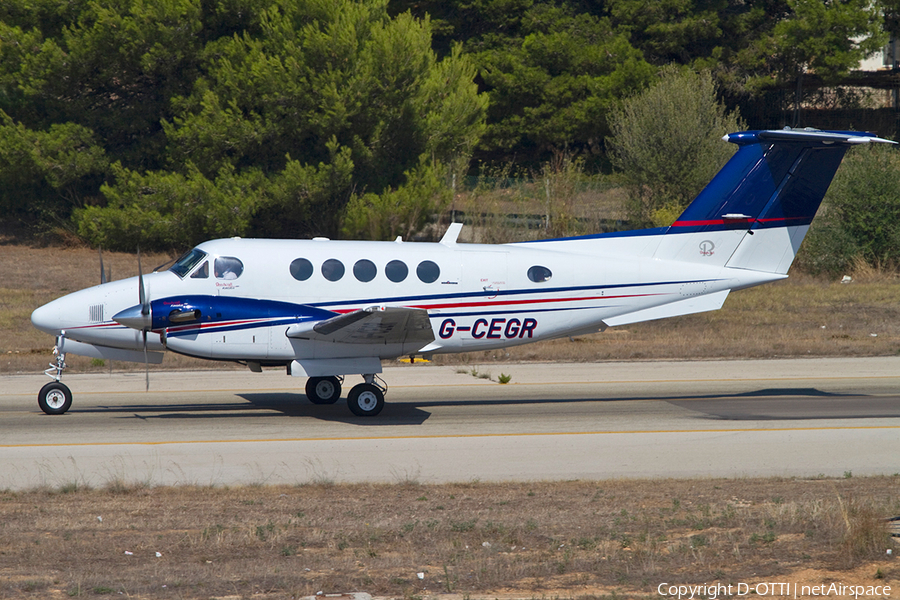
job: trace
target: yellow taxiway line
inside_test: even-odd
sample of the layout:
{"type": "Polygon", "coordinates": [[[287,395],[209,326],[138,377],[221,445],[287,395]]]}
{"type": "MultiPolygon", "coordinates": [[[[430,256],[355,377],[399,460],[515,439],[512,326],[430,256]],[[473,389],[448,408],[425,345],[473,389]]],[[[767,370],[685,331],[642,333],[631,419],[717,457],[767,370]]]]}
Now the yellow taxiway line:
{"type": "Polygon", "coordinates": [[[848,426],[814,427],[708,429],[633,430],[609,431],[563,432],[503,433],[436,435],[366,436],[243,439],[215,440],[183,440],[136,442],[57,443],[49,444],[0,444],[0,448],[59,447],[124,446],[150,446],[188,444],[224,444],[247,443],[363,441],[381,440],[381,441],[427,439],[503,438],[550,436],[575,436],[598,435],[689,433],[727,433],[772,432],[827,431],[852,430],[877,430],[900,429],[900,425],[885,425],[881,426],[848,426]]]}

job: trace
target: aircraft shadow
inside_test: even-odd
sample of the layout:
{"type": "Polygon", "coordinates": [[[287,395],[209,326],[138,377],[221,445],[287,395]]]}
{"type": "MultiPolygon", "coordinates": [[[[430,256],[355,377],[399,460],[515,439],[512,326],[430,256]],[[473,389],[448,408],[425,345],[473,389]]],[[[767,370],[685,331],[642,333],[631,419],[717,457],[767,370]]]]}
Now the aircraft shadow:
{"type": "Polygon", "coordinates": [[[389,419],[358,417],[349,412],[345,401],[341,400],[332,405],[315,405],[309,402],[303,394],[262,392],[237,394],[250,404],[233,403],[171,404],[134,404],[118,406],[100,406],[89,408],[79,408],[78,413],[122,413],[121,419],[156,420],[167,419],[190,420],[195,419],[268,418],[285,416],[316,419],[329,422],[371,426],[398,425],[421,425],[432,415],[414,406],[401,403],[387,403],[383,415],[389,419]]]}
{"type": "Polygon", "coordinates": [[[799,420],[833,419],[900,418],[900,397],[874,397],[858,394],[828,392],[812,388],[772,388],[731,394],[686,395],[668,396],[640,396],[605,398],[577,398],[493,399],[441,400],[404,403],[396,402],[391,404],[392,408],[407,405],[424,409],[442,406],[487,406],[646,401],[661,401],[701,414],[703,418],[718,420],[799,420]]]}
{"type": "Polygon", "coordinates": [[[278,411],[285,415],[297,417],[309,417],[325,421],[369,426],[400,425],[421,425],[430,417],[430,413],[410,404],[386,402],[383,412],[377,417],[357,417],[350,412],[344,399],[330,405],[315,405],[310,403],[303,394],[259,392],[261,393],[243,393],[237,395],[248,401],[256,408],[278,411]]]}
{"type": "Polygon", "coordinates": [[[900,396],[883,397],[827,392],[813,388],[771,388],[731,394],[651,396],[564,398],[471,398],[460,400],[388,401],[382,414],[375,418],[357,417],[350,413],[343,399],[332,405],[316,405],[309,403],[302,393],[274,392],[243,393],[236,395],[249,403],[151,404],[100,407],[83,409],[79,412],[128,413],[126,418],[151,419],[210,419],[287,416],[367,426],[404,425],[422,425],[431,415],[430,408],[445,407],[506,406],[531,406],[551,404],[574,404],[642,401],[661,401],[700,414],[700,418],[716,420],[799,420],[832,419],[900,418],[900,396]]]}
{"type": "Polygon", "coordinates": [[[804,420],[900,418],[900,396],[888,397],[826,392],[813,388],[773,388],[735,394],[726,396],[698,397],[689,401],[669,399],[668,403],[693,411],[705,414],[709,420],[754,420],[758,421],[775,420],[779,421],[804,420]]]}
{"type": "Polygon", "coordinates": [[[241,394],[244,398],[258,406],[278,410],[282,409],[272,404],[272,396],[285,396],[289,408],[285,414],[361,424],[422,424],[430,415],[429,408],[447,407],[502,406],[527,406],[531,405],[601,403],[628,401],[662,401],[702,414],[702,418],[718,420],[792,420],[890,418],[900,417],[900,397],[885,398],[843,393],[828,392],[812,388],[772,388],[732,394],[686,395],[665,397],[653,396],[641,396],[606,398],[472,398],[463,400],[405,401],[388,402],[382,419],[365,419],[361,421],[347,415],[343,401],[333,405],[339,409],[333,416],[319,410],[325,407],[298,404],[292,399],[297,396],[290,394],[241,394]]]}

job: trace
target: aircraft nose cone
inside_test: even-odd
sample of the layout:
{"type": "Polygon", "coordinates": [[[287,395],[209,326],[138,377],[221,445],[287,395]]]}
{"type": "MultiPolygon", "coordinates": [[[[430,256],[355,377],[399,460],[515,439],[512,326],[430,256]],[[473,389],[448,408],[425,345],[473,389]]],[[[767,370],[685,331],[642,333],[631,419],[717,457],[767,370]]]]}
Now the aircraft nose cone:
{"type": "Polygon", "coordinates": [[[152,319],[150,314],[142,314],[142,309],[141,305],[136,305],[121,311],[113,316],[114,321],[124,326],[138,330],[150,329],[152,324],[152,319]]]}
{"type": "Polygon", "coordinates": [[[31,320],[34,326],[40,331],[54,335],[58,335],[62,328],[60,307],[56,300],[34,310],[31,316],[31,320]]]}

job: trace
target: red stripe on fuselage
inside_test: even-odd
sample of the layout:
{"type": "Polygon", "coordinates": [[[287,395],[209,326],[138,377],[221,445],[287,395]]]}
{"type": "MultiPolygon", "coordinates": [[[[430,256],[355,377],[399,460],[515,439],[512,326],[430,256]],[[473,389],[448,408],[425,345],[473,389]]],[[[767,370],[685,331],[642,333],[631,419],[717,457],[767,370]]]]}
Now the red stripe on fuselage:
{"type": "Polygon", "coordinates": [[[811,217],[789,217],[769,218],[757,219],[751,218],[719,219],[688,221],[677,221],[672,224],[672,227],[694,227],[710,225],[741,224],[764,223],[783,222],[811,220],[811,217]]]}
{"type": "MultiPolygon", "coordinates": [[[[669,295],[665,293],[648,293],[646,294],[638,294],[605,296],[575,297],[577,298],[553,298],[510,300],[495,302],[484,301],[476,302],[465,302],[438,304],[418,304],[404,305],[409,308],[431,309],[469,308],[515,306],[529,304],[540,304],[562,302],[572,302],[629,298],[647,297],[663,295],[669,295]]],[[[357,308],[349,308],[347,309],[335,309],[334,312],[341,314],[345,314],[361,309],[357,308]]]]}

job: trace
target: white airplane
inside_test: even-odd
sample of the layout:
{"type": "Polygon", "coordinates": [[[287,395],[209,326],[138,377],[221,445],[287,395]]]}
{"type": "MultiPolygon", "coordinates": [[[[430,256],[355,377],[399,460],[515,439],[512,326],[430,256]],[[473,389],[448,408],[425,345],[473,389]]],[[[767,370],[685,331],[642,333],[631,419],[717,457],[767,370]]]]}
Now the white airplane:
{"type": "Polygon", "coordinates": [[[339,400],[344,375],[361,374],[364,381],[351,388],[346,401],[355,416],[375,416],[383,409],[386,387],[379,377],[382,358],[492,349],[600,331],[618,325],[719,309],[730,292],[784,278],[848,146],[887,141],[866,133],[805,130],[774,130],[734,133],[723,137],[740,149],[670,227],[500,245],[457,244],[462,224],[452,223],[440,243],[309,240],[221,239],[202,243],[179,258],[169,270],[103,284],[67,295],[34,310],[31,321],[38,329],[56,336],[55,361],[46,372],[53,380],[39,392],[38,405],[47,414],[63,414],[71,407],[72,393],[60,380],[67,353],[114,360],[160,363],[165,351],[206,359],[244,363],[255,373],[268,366],[282,366],[294,377],[307,377],[306,395],[313,404],[330,404],[339,400]]]}

